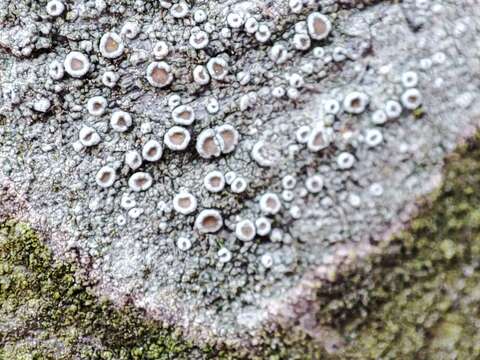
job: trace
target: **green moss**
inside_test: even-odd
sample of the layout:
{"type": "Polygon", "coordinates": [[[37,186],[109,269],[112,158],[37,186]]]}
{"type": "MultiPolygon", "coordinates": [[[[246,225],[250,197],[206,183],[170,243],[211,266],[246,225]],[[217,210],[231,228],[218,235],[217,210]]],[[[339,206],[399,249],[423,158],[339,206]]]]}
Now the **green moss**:
{"type": "Polygon", "coordinates": [[[469,359],[480,358],[480,312],[480,274],[478,270],[480,250],[480,166],[480,137],[476,136],[447,160],[446,180],[441,189],[425,201],[423,213],[411,222],[410,228],[390,241],[389,250],[378,262],[369,277],[370,289],[365,305],[357,305],[363,308],[365,315],[362,321],[346,321],[338,325],[339,331],[350,338],[350,343],[342,358],[353,359],[448,359],[455,353],[457,359],[469,359]]]}
{"type": "Polygon", "coordinates": [[[1,359],[45,359],[52,358],[70,359],[74,358],[97,359],[146,359],[189,358],[189,354],[196,352],[203,354],[202,350],[172,335],[174,331],[169,328],[163,328],[159,324],[145,320],[139,311],[130,306],[120,311],[107,302],[98,299],[90,293],[86,280],[75,276],[74,268],[68,264],[54,261],[49,251],[27,226],[10,221],[0,226],[0,301],[1,359]]]}
{"type": "Polygon", "coordinates": [[[0,359],[116,359],[272,359],[448,359],[454,352],[458,359],[480,358],[480,273],[478,269],[480,263],[480,139],[476,137],[448,159],[444,185],[423,201],[423,213],[411,222],[409,229],[392,238],[380,256],[369,259],[351,273],[337,275],[338,281],[317,290],[321,307],[317,316],[321,324],[335,329],[348,343],[342,353],[328,356],[321,351],[321,346],[300,330],[291,329],[262,334],[259,339],[261,343],[251,354],[244,349],[200,347],[184,341],[178,331],[145,318],[142,312],[129,305],[120,310],[91,294],[89,280],[77,276],[73,265],[54,260],[40,239],[25,225],[10,221],[0,225],[0,359]]]}

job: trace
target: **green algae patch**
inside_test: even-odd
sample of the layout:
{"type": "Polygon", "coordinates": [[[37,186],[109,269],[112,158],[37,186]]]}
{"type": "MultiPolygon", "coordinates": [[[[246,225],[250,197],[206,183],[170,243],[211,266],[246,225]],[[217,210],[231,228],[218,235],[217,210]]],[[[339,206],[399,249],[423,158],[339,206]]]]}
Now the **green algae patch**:
{"type": "Polygon", "coordinates": [[[338,325],[339,329],[350,341],[341,359],[469,359],[480,358],[480,181],[480,136],[477,135],[448,159],[445,171],[445,181],[440,190],[431,195],[424,203],[422,213],[411,222],[409,229],[395,236],[390,242],[386,251],[372,268],[371,285],[365,297],[367,305],[355,304],[362,309],[362,315],[356,312],[353,321],[346,321],[338,325]]]}
{"type": "Polygon", "coordinates": [[[203,357],[206,351],[214,357],[212,349],[200,349],[185,341],[172,329],[157,323],[145,320],[140,311],[128,306],[120,311],[106,301],[100,300],[88,291],[88,283],[76,276],[73,266],[62,262],[54,261],[50,252],[33,231],[24,225],[11,221],[0,225],[0,359],[179,359],[194,356],[203,357]]]}

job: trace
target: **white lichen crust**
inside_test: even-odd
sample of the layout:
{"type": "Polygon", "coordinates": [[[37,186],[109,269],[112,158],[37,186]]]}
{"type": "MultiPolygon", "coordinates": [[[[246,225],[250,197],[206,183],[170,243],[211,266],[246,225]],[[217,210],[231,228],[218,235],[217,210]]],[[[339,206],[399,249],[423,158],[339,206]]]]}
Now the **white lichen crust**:
{"type": "Polygon", "coordinates": [[[93,277],[94,291],[120,305],[128,299],[161,322],[180,327],[186,337],[199,343],[225,340],[230,344],[249,344],[263,325],[278,322],[303,326],[317,320],[314,310],[315,291],[345,267],[360,264],[363,257],[389,247],[382,243],[385,235],[405,225],[414,209],[411,203],[438,185],[444,157],[477,127],[480,113],[480,62],[479,58],[480,12],[478,1],[386,1],[357,0],[147,1],[143,0],[57,1],[0,1],[0,184],[8,181],[29,204],[34,219],[41,218],[35,226],[51,236],[50,244],[56,255],[70,254],[93,277]]]}

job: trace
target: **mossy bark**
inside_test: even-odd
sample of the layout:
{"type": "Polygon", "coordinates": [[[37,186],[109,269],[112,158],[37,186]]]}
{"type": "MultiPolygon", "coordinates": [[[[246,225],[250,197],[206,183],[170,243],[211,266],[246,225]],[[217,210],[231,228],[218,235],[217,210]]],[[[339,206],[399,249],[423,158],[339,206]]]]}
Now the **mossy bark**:
{"type": "Polygon", "coordinates": [[[411,222],[409,229],[393,238],[381,259],[373,268],[383,278],[368,292],[369,302],[362,315],[343,324],[343,333],[351,337],[350,345],[342,357],[353,359],[452,359],[475,359],[480,357],[480,274],[479,270],[480,260],[480,139],[478,134],[448,159],[444,185],[425,202],[422,214],[411,222]]]}

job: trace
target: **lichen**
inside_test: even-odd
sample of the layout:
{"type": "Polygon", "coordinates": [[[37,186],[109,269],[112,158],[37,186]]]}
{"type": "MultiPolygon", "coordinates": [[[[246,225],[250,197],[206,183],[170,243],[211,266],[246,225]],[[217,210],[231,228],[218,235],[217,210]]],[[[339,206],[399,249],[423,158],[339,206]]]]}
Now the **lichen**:
{"type": "MultiPolygon", "coordinates": [[[[169,327],[161,344],[170,343],[173,326],[182,330],[181,339],[193,341],[200,349],[188,351],[188,357],[223,357],[243,347],[251,353],[237,357],[320,358],[317,348],[325,347],[328,352],[361,354],[362,329],[370,326],[375,310],[395,301],[395,297],[424,280],[445,269],[438,265],[464,259],[466,246],[459,247],[455,235],[465,227],[455,216],[440,220],[451,232],[437,239],[425,229],[438,220],[412,222],[410,231],[387,242],[385,234],[404,227],[416,209],[415,200],[438,186],[445,156],[474,131],[480,112],[478,44],[480,8],[469,0],[459,7],[455,0],[407,1],[332,0],[170,1],[118,0],[62,1],[0,1],[0,94],[0,111],[6,118],[0,127],[0,217],[25,221],[44,235],[55,257],[49,256],[49,267],[68,266],[81,294],[107,297],[120,313],[154,329],[169,327]],[[202,347],[209,343],[236,346],[222,354],[204,354],[202,347]],[[205,178],[215,170],[220,175],[218,188],[205,186],[205,178]]],[[[41,297],[15,297],[16,308],[6,301],[5,325],[9,334],[26,327],[28,333],[7,345],[25,349],[44,347],[60,352],[87,344],[94,352],[115,351],[114,357],[143,357],[144,339],[136,339],[137,328],[110,340],[97,334],[96,326],[83,334],[73,320],[56,325],[64,317],[82,311],[78,303],[48,302],[49,292],[41,297]],[[123,354],[111,342],[115,339],[126,349],[123,354]]],[[[459,322],[451,320],[437,326],[432,334],[447,334],[437,342],[452,347],[461,335],[459,322]]],[[[22,265],[25,280],[38,287],[35,274],[46,274],[22,265]]],[[[474,210],[466,215],[471,227],[480,220],[474,210]]],[[[416,348],[430,337],[414,336],[416,348]]],[[[436,211],[432,198],[423,211],[436,211]]],[[[476,186],[462,187],[472,196],[476,186]]],[[[63,287],[47,276],[45,281],[63,287]]]]}
{"type": "Polygon", "coordinates": [[[442,359],[455,352],[460,360],[480,357],[480,333],[478,329],[478,307],[480,303],[480,275],[478,271],[480,251],[480,217],[478,209],[480,193],[474,190],[480,185],[480,134],[449,158],[443,187],[423,201],[423,210],[411,223],[408,229],[392,238],[386,255],[372,259],[364,275],[348,274],[322,296],[326,301],[319,316],[323,324],[332,326],[345,338],[347,345],[343,352],[328,355],[304,332],[294,329],[290,331],[279,329],[274,333],[265,333],[258,339],[262,345],[252,350],[215,346],[198,347],[182,339],[182,333],[145,318],[141,311],[128,304],[121,310],[107,301],[96,297],[89,290],[89,281],[76,273],[74,265],[55,260],[38,235],[27,226],[11,220],[0,226],[0,348],[0,359],[168,359],[197,358],[234,359],[238,358],[261,359],[397,359],[401,358],[442,359]]]}

